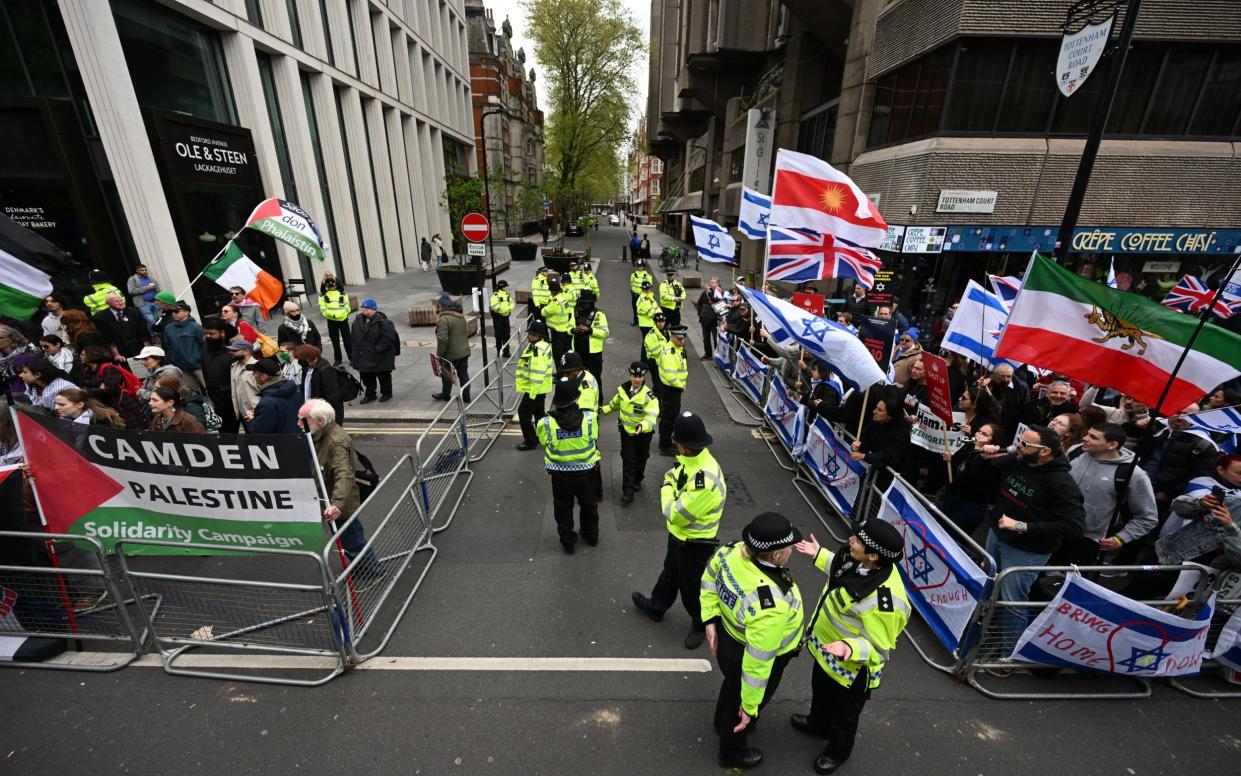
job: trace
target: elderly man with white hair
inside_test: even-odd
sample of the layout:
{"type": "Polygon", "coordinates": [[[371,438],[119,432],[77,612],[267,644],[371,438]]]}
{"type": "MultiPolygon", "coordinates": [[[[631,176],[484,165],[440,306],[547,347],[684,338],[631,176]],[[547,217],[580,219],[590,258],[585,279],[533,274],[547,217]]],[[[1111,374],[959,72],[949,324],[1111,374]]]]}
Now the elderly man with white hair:
{"type": "Polygon", "coordinates": [[[351,435],[336,423],[335,409],[323,399],[310,399],[298,409],[298,418],[310,431],[327,492],[328,506],[324,509],[323,520],[334,523],[334,529],[346,526],[340,537],[341,544],[350,562],[362,556],[354,565],[353,574],[355,589],[360,592],[372,586],[384,573],[383,566],[374,550],[366,547],[365,532],[360,520],[348,520],[360,508],[362,500],[356,476],[358,461],[351,435]]]}
{"type": "Polygon", "coordinates": [[[125,298],[119,293],[108,293],[106,297],[106,308],[92,316],[92,320],[99,335],[115,356],[134,358],[146,346],[152,344],[151,336],[147,321],[139,310],[126,304],[125,298]]]}

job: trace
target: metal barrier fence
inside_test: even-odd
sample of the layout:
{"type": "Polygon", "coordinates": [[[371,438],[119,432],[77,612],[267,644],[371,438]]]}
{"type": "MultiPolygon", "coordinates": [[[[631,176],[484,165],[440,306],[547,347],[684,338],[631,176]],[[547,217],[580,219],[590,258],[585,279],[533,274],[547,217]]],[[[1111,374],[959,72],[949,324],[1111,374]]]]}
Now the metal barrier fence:
{"type": "Polygon", "coordinates": [[[166,548],[220,551],[218,545],[141,540],[119,540],[115,547],[124,578],[136,599],[157,595],[161,603],[159,610],[140,608],[153,643],[163,656],[165,672],[178,675],[308,686],[322,685],[345,670],[346,654],[341,610],[331,592],[328,569],[322,557],[312,552],[254,548],[237,557],[214,556],[190,558],[143,557],[143,548],[166,548]],[[189,651],[201,648],[322,657],[328,674],[314,679],[231,673],[178,666],[177,661],[189,651]],[[213,569],[211,575],[186,573],[188,564],[213,569]],[[235,569],[237,573],[226,578],[221,570],[235,569]]]}
{"type": "Polygon", "coordinates": [[[131,599],[124,595],[101,544],[93,538],[38,532],[0,531],[0,540],[5,544],[5,559],[24,561],[0,566],[0,588],[5,589],[3,609],[8,615],[0,618],[0,637],[62,640],[75,645],[81,652],[87,644],[107,646],[109,659],[90,664],[78,663],[72,666],[54,663],[5,661],[1,665],[25,668],[70,669],[102,672],[118,670],[139,657],[144,634],[136,630],[132,609],[146,607],[154,614],[159,608],[159,598],[131,599]]]}
{"type": "Polygon", "coordinates": [[[461,411],[467,416],[467,434],[471,444],[470,463],[481,461],[507,427],[509,419],[515,411],[520,398],[515,389],[516,364],[525,341],[525,327],[518,326],[503,346],[509,350],[509,357],[502,356],[503,349],[498,350],[494,359],[487,364],[487,368],[474,374],[462,391],[463,396],[467,389],[473,396],[461,411]]]}
{"type": "MultiPolygon", "coordinates": [[[[1241,674],[1215,660],[1206,660],[1204,664],[1204,671],[1197,677],[1181,677],[1170,680],[1171,686],[1191,696],[1206,699],[1220,699],[1241,698],[1241,676],[1233,676],[1232,680],[1226,682],[1218,678],[1212,678],[1210,674],[1241,674]]],[[[1237,594],[1236,582],[1241,580],[1241,574],[1232,573],[1228,592],[1221,592],[1221,598],[1216,599],[1216,608],[1210,627],[1207,642],[1208,647],[1214,650],[1225,626],[1238,610],[1241,610],[1241,598],[1237,594]]]]}

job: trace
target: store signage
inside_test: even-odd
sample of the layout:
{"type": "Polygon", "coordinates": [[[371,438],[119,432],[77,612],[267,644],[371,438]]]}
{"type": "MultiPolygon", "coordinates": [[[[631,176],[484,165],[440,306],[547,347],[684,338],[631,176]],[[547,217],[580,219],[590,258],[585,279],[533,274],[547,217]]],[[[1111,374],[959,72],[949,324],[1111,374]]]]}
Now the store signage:
{"type": "Polygon", "coordinates": [[[905,232],[905,226],[889,225],[884,239],[879,247],[880,250],[895,252],[900,252],[905,232]]]}
{"type": "Polygon", "coordinates": [[[943,251],[944,243],[947,227],[937,226],[928,227],[918,226],[906,226],[902,253],[939,253],[943,251]]]}
{"type": "Polygon", "coordinates": [[[1115,15],[1102,23],[1086,25],[1077,32],[1063,36],[1056,69],[1057,87],[1064,96],[1069,97],[1079,89],[1093,72],[1108,43],[1115,15]]]}
{"type": "Polygon", "coordinates": [[[1136,253],[1143,254],[1158,253],[1195,254],[1232,252],[1237,244],[1237,235],[1241,230],[1174,229],[1082,228],[1075,230],[1071,246],[1072,252],[1101,253],[1136,253]]]}
{"type": "Polygon", "coordinates": [[[24,206],[10,206],[6,205],[2,209],[5,215],[16,223],[28,229],[34,230],[39,229],[54,229],[58,226],[54,217],[47,213],[44,207],[24,206]]]}
{"type": "Polygon", "coordinates": [[[769,194],[771,190],[772,158],[775,151],[774,146],[776,123],[776,115],[774,109],[749,109],[747,116],[746,135],[742,177],[745,186],[764,194],[769,194]]]}
{"type": "Polygon", "coordinates": [[[1143,264],[1142,272],[1147,273],[1176,273],[1180,271],[1182,264],[1180,261],[1148,261],[1143,264]]]}
{"type": "Polygon", "coordinates": [[[946,189],[940,191],[936,212],[945,213],[993,213],[998,195],[997,191],[973,190],[950,190],[946,189]]]}
{"type": "Polygon", "coordinates": [[[164,154],[173,180],[248,185],[257,181],[258,174],[255,162],[253,143],[249,131],[243,128],[218,125],[208,126],[206,122],[189,122],[162,112],[156,114],[159,141],[164,147],[164,154]]]}

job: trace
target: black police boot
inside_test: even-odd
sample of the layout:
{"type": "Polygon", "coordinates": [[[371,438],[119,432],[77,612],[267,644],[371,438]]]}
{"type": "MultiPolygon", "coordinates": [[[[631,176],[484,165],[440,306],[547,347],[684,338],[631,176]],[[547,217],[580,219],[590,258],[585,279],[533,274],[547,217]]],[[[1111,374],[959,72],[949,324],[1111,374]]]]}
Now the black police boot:
{"type": "Polygon", "coordinates": [[[637,609],[641,611],[654,621],[659,623],[663,618],[663,612],[658,611],[653,605],[649,599],[638,592],[631,593],[631,599],[637,609]]]}
{"type": "Polygon", "coordinates": [[[814,767],[817,774],[832,774],[844,764],[844,762],[836,760],[827,754],[823,753],[815,760],[814,767]]]}
{"type": "Polygon", "coordinates": [[[691,629],[687,634],[684,640],[684,645],[686,649],[693,650],[699,648],[705,640],[705,634],[703,630],[691,629]]]}
{"type": "Polygon", "coordinates": [[[805,734],[821,738],[829,737],[821,731],[812,726],[809,720],[809,716],[805,714],[793,714],[790,718],[790,723],[793,728],[805,734]]]}
{"type": "Polygon", "coordinates": [[[756,748],[750,747],[745,750],[744,754],[737,756],[726,755],[723,753],[718,754],[718,762],[721,767],[728,768],[747,769],[752,768],[760,764],[763,758],[762,752],[756,748]]]}
{"type": "Polygon", "coordinates": [[[632,491],[625,491],[622,495],[620,502],[623,504],[629,504],[634,500],[634,496],[632,491]]]}

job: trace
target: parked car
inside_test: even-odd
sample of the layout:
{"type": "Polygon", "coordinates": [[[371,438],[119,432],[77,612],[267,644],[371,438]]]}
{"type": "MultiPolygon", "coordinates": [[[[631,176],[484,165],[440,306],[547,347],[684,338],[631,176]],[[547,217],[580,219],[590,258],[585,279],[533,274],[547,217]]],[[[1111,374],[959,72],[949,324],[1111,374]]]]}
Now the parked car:
{"type": "Polygon", "coordinates": [[[620,220],[619,215],[613,214],[609,216],[609,224],[613,226],[620,226],[620,220]]]}
{"type": "Polygon", "coordinates": [[[584,232],[583,226],[577,221],[572,221],[567,225],[565,235],[570,237],[579,236],[583,236],[584,232]]]}

